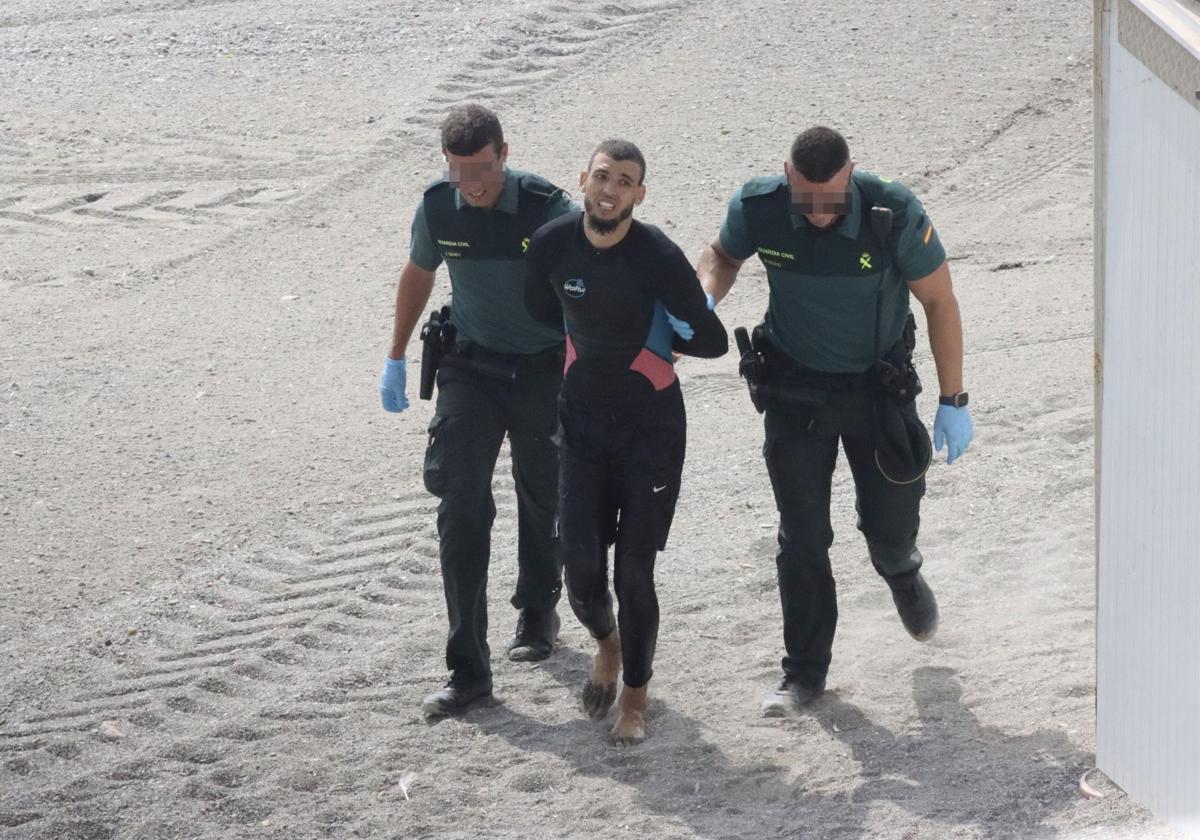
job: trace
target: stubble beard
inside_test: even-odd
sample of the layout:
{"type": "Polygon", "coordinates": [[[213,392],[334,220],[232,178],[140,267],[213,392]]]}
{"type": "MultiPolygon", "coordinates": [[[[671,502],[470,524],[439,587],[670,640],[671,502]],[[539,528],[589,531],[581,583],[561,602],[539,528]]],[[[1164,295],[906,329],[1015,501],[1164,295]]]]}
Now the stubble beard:
{"type": "Polygon", "coordinates": [[[595,206],[591,200],[585,197],[584,202],[584,209],[588,227],[594,232],[602,236],[612,233],[626,220],[632,216],[633,209],[632,205],[625,208],[612,219],[605,219],[597,217],[593,213],[595,206]]]}

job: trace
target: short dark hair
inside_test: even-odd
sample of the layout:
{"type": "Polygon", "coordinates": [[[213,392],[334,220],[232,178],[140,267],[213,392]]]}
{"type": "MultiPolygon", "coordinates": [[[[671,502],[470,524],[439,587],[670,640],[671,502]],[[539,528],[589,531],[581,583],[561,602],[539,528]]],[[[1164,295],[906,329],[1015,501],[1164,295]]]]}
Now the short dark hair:
{"type": "Polygon", "coordinates": [[[454,108],[447,116],[441,126],[442,151],[457,155],[472,155],[491,143],[499,156],[504,144],[504,138],[500,122],[496,114],[489,109],[477,104],[471,103],[454,108]]]}
{"type": "Polygon", "coordinates": [[[849,162],[849,150],[847,142],[841,134],[829,127],[818,126],[806,130],[797,136],[791,148],[790,158],[792,165],[806,180],[817,183],[823,183],[829,180],[849,162]]]}
{"type": "Polygon", "coordinates": [[[602,141],[594,150],[589,161],[588,168],[589,172],[597,154],[604,154],[615,161],[634,161],[639,165],[640,169],[638,184],[643,183],[646,172],[646,162],[639,148],[633,143],[626,140],[613,138],[602,141]]]}

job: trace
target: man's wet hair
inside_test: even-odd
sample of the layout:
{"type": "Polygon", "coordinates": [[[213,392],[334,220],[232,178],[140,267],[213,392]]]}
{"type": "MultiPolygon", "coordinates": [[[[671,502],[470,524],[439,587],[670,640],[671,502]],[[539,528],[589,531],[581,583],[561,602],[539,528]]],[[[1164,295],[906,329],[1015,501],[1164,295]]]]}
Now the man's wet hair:
{"type": "Polygon", "coordinates": [[[821,125],[806,130],[797,136],[792,146],[790,156],[791,164],[806,180],[817,183],[827,182],[848,163],[850,158],[848,144],[842,135],[833,129],[821,125]]]}
{"type": "Polygon", "coordinates": [[[441,138],[443,151],[456,155],[465,156],[476,153],[491,143],[499,156],[504,144],[504,139],[500,121],[495,113],[480,105],[472,103],[454,108],[443,121],[441,128],[441,138]]]}
{"type": "Polygon", "coordinates": [[[596,156],[603,153],[614,161],[634,161],[639,165],[640,171],[638,181],[639,185],[643,183],[646,172],[646,162],[639,148],[633,143],[626,140],[613,138],[602,141],[594,150],[588,164],[589,173],[596,156]]]}

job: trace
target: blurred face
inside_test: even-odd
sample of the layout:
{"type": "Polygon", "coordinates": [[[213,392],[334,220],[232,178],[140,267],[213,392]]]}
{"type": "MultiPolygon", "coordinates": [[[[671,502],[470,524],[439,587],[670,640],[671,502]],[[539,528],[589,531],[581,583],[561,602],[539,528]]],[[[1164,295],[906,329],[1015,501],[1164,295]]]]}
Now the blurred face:
{"type": "Polygon", "coordinates": [[[785,162],[785,170],[790,190],[793,211],[804,216],[810,223],[819,228],[830,227],[849,211],[852,193],[850,186],[851,175],[855,164],[852,159],[826,182],[814,182],[808,180],[788,162],[785,162]]]}
{"type": "Polygon", "coordinates": [[[580,182],[588,225],[594,231],[603,235],[614,231],[622,222],[631,217],[634,207],[643,201],[646,187],[639,183],[642,174],[640,165],[635,161],[616,161],[602,153],[597,153],[592,161],[588,171],[581,173],[580,182]]]}
{"type": "Polygon", "coordinates": [[[468,155],[459,155],[443,150],[447,165],[447,180],[460,191],[464,199],[471,207],[492,208],[499,199],[504,181],[504,166],[508,152],[508,144],[502,145],[499,151],[490,143],[475,153],[468,155]]]}

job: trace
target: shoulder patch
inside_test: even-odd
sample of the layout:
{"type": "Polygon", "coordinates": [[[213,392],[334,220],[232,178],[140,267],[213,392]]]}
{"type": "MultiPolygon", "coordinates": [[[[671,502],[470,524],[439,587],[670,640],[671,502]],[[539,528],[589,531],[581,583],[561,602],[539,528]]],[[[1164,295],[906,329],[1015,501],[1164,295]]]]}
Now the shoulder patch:
{"type": "Polygon", "coordinates": [[[448,180],[444,177],[439,177],[427,186],[423,193],[426,196],[430,196],[443,189],[450,189],[452,188],[448,180]]]}
{"type": "Polygon", "coordinates": [[[520,172],[517,177],[521,190],[548,200],[555,198],[562,190],[544,178],[530,173],[520,172]]]}
{"type": "Polygon", "coordinates": [[[743,199],[753,198],[771,195],[787,186],[783,176],[760,176],[747,181],[741,188],[741,195],[743,199]]]}
{"type": "Polygon", "coordinates": [[[860,172],[856,171],[854,176],[857,184],[870,204],[891,208],[899,216],[903,216],[910,205],[917,202],[916,196],[906,185],[868,172],[860,172]]]}
{"type": "Polygon", "coordinates": [[[887,208],[892,211],[892,230],[903,229],[907,223],[910,205],[917,202],[913,193],[903,184],[885,179],[867,172],[860,173],[856,171],[854,175],[855,181],[862,195],[866,208],[877,207],[887,208]]]}

